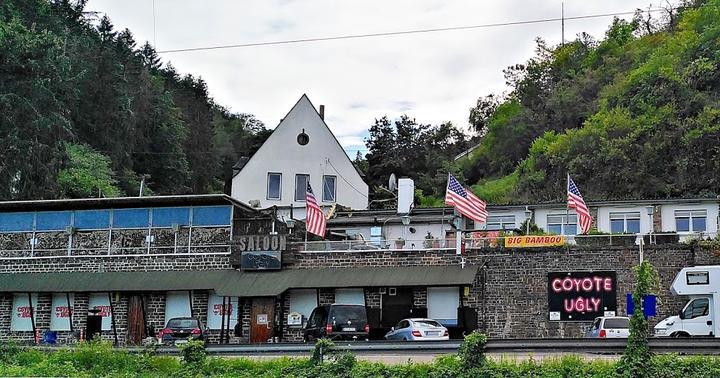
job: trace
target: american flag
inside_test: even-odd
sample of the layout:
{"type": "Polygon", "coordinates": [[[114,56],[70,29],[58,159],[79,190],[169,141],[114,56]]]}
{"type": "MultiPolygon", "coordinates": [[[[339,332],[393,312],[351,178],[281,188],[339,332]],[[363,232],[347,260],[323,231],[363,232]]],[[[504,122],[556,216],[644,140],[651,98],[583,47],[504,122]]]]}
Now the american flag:
{"type": "Polygon", "coordinates": [[[318,204],[311,188],[310,183],[308,179],[306,191],[306,231],[324,238],[326,229],[326,221],[324,213],[318,204]]]}
{"type": "Polygon", "coordinates": [[[590,230],[593,220],[578,188],[568,174],[567,199],[569,208],[575,209],[577,214],[580,227],[581,234],[586,234],[590,230]]]}
{"type": "Polygon", "coordinates": [[[477,222],[485,223],[488,213],[486,209],[486,203],[473,194],[470,190],[463,188],[454,176],[449,174],[448,182],[445,199],[445,204],[455,207],[459,213],[477,222]]]}

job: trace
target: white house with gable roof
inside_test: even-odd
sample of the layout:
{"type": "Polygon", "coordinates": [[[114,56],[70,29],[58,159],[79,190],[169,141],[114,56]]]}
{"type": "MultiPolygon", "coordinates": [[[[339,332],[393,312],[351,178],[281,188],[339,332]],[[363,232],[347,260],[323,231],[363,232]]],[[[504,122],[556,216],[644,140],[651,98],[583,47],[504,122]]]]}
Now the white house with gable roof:
{"type": "Polygon", "coordinates": [[[235,167],[235,172],[232,182],[231,197],[257,208],[267,208],[278,205],[280,215],[288,217],[292,206],[294,219],[305,219],[305,190],[308,179],[318,203],[326,209],[335,204],[358,210],[368,208],[368,186],[324,120],[323,107],[319,113],[305,94],[303,95],[282,120],[258,151],[249,159],[241,160],[235,167]]]}

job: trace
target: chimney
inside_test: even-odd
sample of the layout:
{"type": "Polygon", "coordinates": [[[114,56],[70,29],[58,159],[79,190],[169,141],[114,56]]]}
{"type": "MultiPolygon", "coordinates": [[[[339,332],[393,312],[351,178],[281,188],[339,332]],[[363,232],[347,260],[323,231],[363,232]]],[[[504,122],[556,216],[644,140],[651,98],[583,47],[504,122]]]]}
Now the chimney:
{"type": "Polygon", "coordinates": [[[324,120],[325,110],[325,106],[323,105],[319,105],[319,114],[321,119],[324,120]]]}
{"type": "Polygon", "coordinates": [[[412,208],[414,201],[414,183],[413,179],[409,178],[400,178],[398,181],[398,199],[397,214],[408,214],[412,208]]]}

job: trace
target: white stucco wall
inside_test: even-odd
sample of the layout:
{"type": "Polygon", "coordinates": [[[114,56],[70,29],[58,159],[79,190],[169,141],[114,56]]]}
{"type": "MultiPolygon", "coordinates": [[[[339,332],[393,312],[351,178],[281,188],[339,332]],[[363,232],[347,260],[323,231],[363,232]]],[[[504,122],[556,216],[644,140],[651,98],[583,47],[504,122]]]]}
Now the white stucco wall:
{"type": "MultiPolygon", "coordinates": [[[[524,222],[525,222],[526,216],[524,209],[488,209],[488,217],[514,216],[515,228],[519,229],[524,222]]],[[[484,230],[486,226],[485,223],[475,223],[475,230],[484,230]]]]}
{"type": "Polygon", "coordinates": [[[695,202],[680,204],[667,204],[661,206],[662,224],[662,231],[671,232],[676,231],[675,214],[676,210],[707,210],[706,233],[711,237],[716,237],[718,229],[718,202],[714,201],[707,201],[705,202],[695,202]]]}
{"type": "MultiPolygon", "coordinates": [[[[231,196],[247,204],[253,200],[260,200],[260,208],[266,208],[275,205],[282,207],[292,204],[296,208],[293,215],[297,219],[304,219],[305,201],[295,201],[295,174],[310,174],[310,182],[318,202],[322,202],[322,175],[336,175],[336,203],[355,209],[365,209],[368,205],[368,187],[356,170],[346,153],[325,124],[307,97],[303,96],[278,126],[268,139],[238,174],[233,178],[231,196]],[[281,200],[267,200],[267,176],[270,172],[282,174],[281,200]],[[297,136],[304,130],[309,137],[309,143],[303,146],[297,143],[297,136]]],[[[332,202],[323,202],[322,206],[329,207],[332,202]]]]}

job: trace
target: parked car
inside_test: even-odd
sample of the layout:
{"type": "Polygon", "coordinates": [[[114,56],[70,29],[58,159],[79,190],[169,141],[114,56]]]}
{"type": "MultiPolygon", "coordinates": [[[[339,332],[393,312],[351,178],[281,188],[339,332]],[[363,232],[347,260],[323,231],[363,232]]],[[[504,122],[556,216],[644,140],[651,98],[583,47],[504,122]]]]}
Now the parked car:
{"type": "Polygon", "coordinates": [[[627,338],[629,335],[629,325],[630,319],[627,317],[599,317],[594,320],[591,329],[587,332],[586,337],[591,338],[627,338]]]}
{"type": "Polygon", "coordinates": [[[191,339],[196,340],[201,340],[206,341],[207,330],[198,318],[190,317],[179,317],[169,319],[165,327],[157,333],[158,342],[162,344],[179,344],[184,343],[191,339]]]}
{"type": "Polygon", "coordinates": [[[313,341],[320,338],[355,340],[368,340],[370,330],[367,318],[366,306],[362,305],[335,304],[316,307],[311,314],[303,331],[303,337],[305,341],[313,341]]]}
{"type": "Polygon", "coordinates": [[[449,340],[449,334],[448,329],[435,320],[422,318],[411,318],[409,319],[403,319],[384,336],[388,340],[419,341],[444,340],[449,340]]]}

